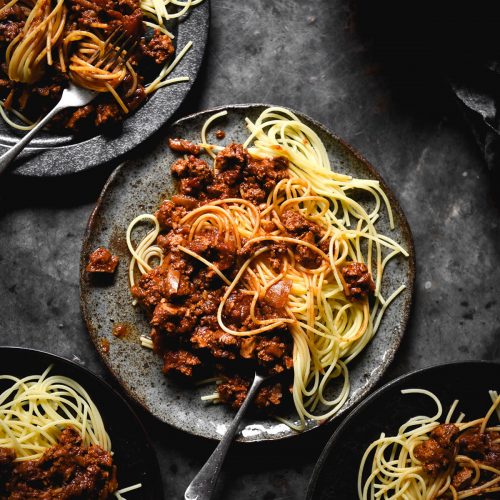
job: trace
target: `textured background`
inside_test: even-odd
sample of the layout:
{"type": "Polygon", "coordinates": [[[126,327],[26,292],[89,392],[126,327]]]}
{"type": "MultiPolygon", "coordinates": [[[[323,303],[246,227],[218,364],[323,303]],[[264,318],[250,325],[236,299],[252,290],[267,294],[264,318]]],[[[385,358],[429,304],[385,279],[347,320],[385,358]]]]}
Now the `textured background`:
{"type": "MultiPolygon", "coordinates": [[[[396,193],[412,227],[416,246],[417,278],[411,323],[401,348],[385,380],[405,372],[440,362],[464,359],[500,359],[499,257],[500,245],[498,194],[479,152],[452,100],[432,74],[416,71],[396,39],[383,38],[383,44],[361,5],[344,0],[315,0],[308,2],[249,0],[212,0],[212,24],[206,60],[197,83],[177,116],[208,107],[240,102],[265,102],[293,107],[319,120],[357,149],[375,166],[396,193]]],[[[0,179],[0,343],[47,350],[78,361],[109,380],[86,334],[79,312],[78,265],[82,234],[97,196],[113,166],[109,165],[79,176],[45,180],[6,178],[0,179]]],[[[221,483],[220,499],[256,500],[303,499],[311,470],[333,426],[288,443],[234,447],[228,458],[221,483]]],[[[143,415],[156,446],[164,478],[167,499],[180,499],[188,483],[215,445],[170,429],[143,415]]]]}

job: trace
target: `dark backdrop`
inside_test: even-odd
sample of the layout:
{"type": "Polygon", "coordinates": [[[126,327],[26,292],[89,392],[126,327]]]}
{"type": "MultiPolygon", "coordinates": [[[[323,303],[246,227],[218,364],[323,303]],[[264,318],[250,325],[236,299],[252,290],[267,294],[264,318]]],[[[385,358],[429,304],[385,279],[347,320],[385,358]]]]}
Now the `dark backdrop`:
{"type": "MultiPolygon", "coordinates": [[[[448,59],[429,57],[439,50],[426,39],[432,33],[426,26],[433,10],[393,7],[407,2],[350,2],[346,0],[314,0],[307,2],[284,0],[212,0],[212,25],[205,63],[196,85],[177,116],[213,106],[242,102],[265,102],[293,107],[319,120],[361,152],[379,170],[398,197],[411,225],[416,245],[417,278],[411,322],[401,348],[385,380],[413,369],[453,359],[500,359],[499,265],[500,245],[499,216],[495,184],[441,74],[448,59]]],[[[107,166],[69,178],[40,180],[5,177],[0,179],[0,343],[40,348],[76,360],[110,380],[89,340],[79,312],[78,262],[83,231],[97,197],[113,166],[107,166]]],[[[234,447],[227,460],[220,498],[245,500],[302,499],[314,464],[334,424],[320,431],[284,444],[234,447]]],[[[164,475],[166,498],[181,498],[185,488],[215,445],[163,426],[141,413],[151,432],[164,475]]],[[[445,16],[440,26],[447,27],[449,19],[445,16]]]]}

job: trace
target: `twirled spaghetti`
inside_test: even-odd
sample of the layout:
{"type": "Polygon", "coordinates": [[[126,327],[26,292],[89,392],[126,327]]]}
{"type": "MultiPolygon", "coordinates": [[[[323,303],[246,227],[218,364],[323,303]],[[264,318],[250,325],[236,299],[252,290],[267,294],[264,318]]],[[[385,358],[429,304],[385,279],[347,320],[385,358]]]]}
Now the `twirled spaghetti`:
{"type": "Polygon", "coordinates": [[[0,47],[4,45],[8,84],[2,86],[4,95],[0,114],[9,125],[20,130],[28,130],[46,105],[45,100],[52,100],[61,93],[67,77],[77,85],[110,96],[109,103],[116,102],[118,108],[111,106],[102,95],[99,109],[75,112],[64,126],[73,130],[77,122],[86,119],[95,111],[97,126],[111,117],[114,121],[137,107],[153,92],[163,86],[188,80],[187,77],[167,78],[192,45],[192,41],[180,48],[177,56],[172,60],[174,35],[167,28],[203,0],[137,0],[98,2],[83,0],[11,0],[0,7],[0,19],[4,21],[0,27],[0,47]],[[20,124],[9,116],[8,111],[26,124],[20,124]],[[105,57],[111,51],[116,51],[116,57],[105,57]],[[105,102],[108,109],[102,109],[105,102]],[[120,36],[112,36],[118,32],[120,36]]]}
{"type": "MultiPolygon", "coordinates": [[[[268,108],[253,122],[247,119],[250,135],[242,148],[233,145],[226,148],[207,144],[206,131],[210,121],[203,127],[200,145],[215,157],[214,180],[199,181],[211,184],[196,201],[180,199],[179,203],[189,205],[164,242],[159,221],[155,215],[143,214],[130,223],[127,233],[127,241],[132,257],[129,270],[130,282],[134,295],[143,305],[148,303],[146,280],[156,280],[156,275],[168,267],[167,282],[178,279],[176,271],[171,269],[172,252],[179,252],[194,265],[200,265],[218,278],[220,284],[216,314],[217,345],[236,345],[242,358],[249,359],[254,355],[257,364],[274,363],[279,356],[284,360],[278,372],[282,373],[293,366],[292,397],[299,419],[298,423],[286,422],[296,429],[303,429],[307,419],[322,420],[329,418],[339,411],[349,395],[348,364],[360,353],[376,333],[385,310],[405,286],[396,287],[386,295],[382,292],[382,277],[387,263],[397,255],[408,256],[408,252],[390,237],[377,233],[376,224],[384,205],[393,226],[390,204],[378,181],[354,178],[332,171],[325,147],[315,132],[286,108],[268,108]],[[209,245],[203,243],[203,238],[217,234],[217,248],[228,248],[238,257],[236,265],[229,264],[209,245]],[[147,220],[156,226],[136,247],[133,243],[132,233],[136,225],[147,220]],[[374,199],[371,210],[350,196],[351,192],[363,190],[374,199]],[[330,399],[327,389],[333,379],[341,380],[337,394],[330,399]],[[242,307],[245,302],[245,317],[235,319],[232,309],[242,307]],[[289,362],[286,358],[288,341],[292,344],[289,362]],[[224,181],[228,186],[223,195],[218,194],[224,181]],[[254,345],[267,341],[264,349],[254,345]],[[144,277],[136,282],[137,271],[144,277]],[[183,237],[175,240],[175,230],[183,237]],[[218,257],[210,259],[210,251],[218,257]],[[367,298],[373,292],[373,302],[367,298]]],[[[191,161],[191,168],[200,172],[205,168],[200,160],[182,160],[171,168],[180,178],[180,192],[188,193],[193,182],[182,169],[191,161]]],[[[202,321],[195,328],[191,341],[196,349],[210,348],[216,354],[215,344],[210,344],[202,321]]],[[[161,327],[160,313],[169,314],[168,296],[161,305],[155,305],[152,324],[161,327]]],[[[231,358],[231,349],[225,347],[220,357],[231,358]]],[[[221,384],[217,393],[208,400],[221,398],[221,384]]]]}
{"type": "Polygon", "coordinates": [[[384,433],[366,449],[361,462],[358,478],[358,497],[363,500],[398,498],[416,500],[430,500],[438,498],[460,499],[481,497],[500,491],[500,425],[491,425],[490,421],[495,413],[499,421],[500,396],[494,391],[489,391],[493,403],[484,417],[467,422],[462,412],[453,421],[453,416],[459,402],[454,402],[443,420],[443,407],[438,398],[429,391],[421,389],[402,390],[402,394],[421,394],[433,399],[437,407],[436,414],[430,417],[424,416],[417,416],[410,419],[400,427],[396,435],[387,437],[384,433]]]}
{"type": "MultiPolygon", "coordinates": [[[[37,0],[34,5],[25,23],[23,28],[7,47],[5,56],[8,69],[8,77],[13,81],[25,83],[33,83],[42,77],[45,64],[52,65],[52,49],[56,47],[63,33],[67,15],[67,10],[64,4],[64,0],[57,0],[54,7],[51,0],[37,0]]],[[[16,4],[17,0],[13,0],[0,10],[2,12],[16,4]]]]}

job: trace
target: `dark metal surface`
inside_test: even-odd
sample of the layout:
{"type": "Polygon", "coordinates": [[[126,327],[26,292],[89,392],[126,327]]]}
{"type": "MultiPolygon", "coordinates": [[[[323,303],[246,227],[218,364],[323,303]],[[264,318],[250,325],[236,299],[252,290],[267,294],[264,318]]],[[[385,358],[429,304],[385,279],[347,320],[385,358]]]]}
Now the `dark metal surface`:
{"type": "Polygon", "coordinates": [[[120,489],[140,483],[144,486],[126,495],[127,500],[159,500],[163,498],[161,475],[155,453],[145,428],[130,406],[114,389],[90,371],[75,363],[53,354],[32,349],[0,346],[0,374],[21,377],[43,373],[52,364],[50,375],[61,375],[73,379],[85,389],[101,414],[105,428],[111,439],[114,463],[117,467],[117,478],[120,489]]]}
{"type": "MultiPolygon", "coordinates": [[[[167,137],[181,137],[194,142],[199,141],[201,129],[206,119],[221,109],[214,109],[189,116],[178,121],[155,144],[154,148],[121,166],[110,178],[90,218],[82,249],[80,268],[81,302],[83,315],[93,342],[104,362],[129,395],[160,420],[184,431],[210,439],[219,439],[231,423],[235,414],[224,405],[214,405],[203,402],[200,397],[213,391],[213,386],[187,388],[162,375],[162,359],[140,345],[140,336],[149,334],[150,326],[143,312],[132,306],[128,282],[128,265],[130,258],[125,239],[126,230],[130,222],[141,213],[155,213],[163,196],[170,196],[175,193],[175,184],[169,167],[179,156],[167,147],[167,137]],[[98,246],[104,246],[119,257],[121,263],[111,282],[101,285],[85,272],[88,256],[98,246]],[[116,323],[129,325],[133,331],[125,340],[115,338],[112,331],[116,323]],[[105,350],[101,349],[104,342],[111,347],[105,350]]],[[[397,256],[386,268],[381,290],[387,297],[403,283],[406,288],[387,309],[376,336],[365,349],[349,366],[350,396],[335,418],[344,414],[365,396],[380,378],[395,355],[408,321],[414,281],[414,253],[410,229],[395,196],[369,163],[343,141],[326,130],[323,126],[300,113],[294,112],[316,132],[324,144],[334,170],[358,178],[378,179],[390,199],[394,213],[395,230],[391,230],[385,207],[380,210],[381,216],[376,225],[379,233],[390,236],[408,250],[410,257],[397,256]]],[[[233,142],[244,142],[249,133],[245,125],[245,116],[254,121],[267,106],[259,104],[227,106],[228,115],[213,125],[208,141],[224,145],[233,142]],[[223,141],[217,141],[214,134],[217,127],[223,127],[226,136],[223,141]]],[[[236,439],[243,442],[274,440],[296,436],[297,432],[271,418],[249,419],[236,439]]],[[[317,421],[308,421],[307,431],[320,426],[317,421]]],[[[373,204],[362,201],[369,213],[373,204]]],[[[284,418],[295,420],[295,414],[291,413],[284,418]]],[[[332,391],[328,399],[333,399],[336,392],[332,391]]],[[[349,194],[356,199],[356,191],[349,194]]]]}
{"type": "MultiPolygon", "coordinates": [[[[409,325],[398,352],[382,381],[435,363],[474,359],[500,360],[500,222],[499,197],[482,157],[453,100],[436,83],[433,74],[414,66],[414,52],[391,37],[379,19],[349,0],[318,0],[314,2],[213,0],[207,57],[195,84],[176,117],[233,102],[272,102],[302,110],[348,141],[374,165],[395,192],[412,228],[417,259],[415,294],[409,325]],[[365,23],[387,35],[379,44],[359,26],[359,17],[365,13],[365,23]]],[[[90,214],[114,164],[70,176],[46,179],[4,177],[0,183],[0,344],[29,346],[50,351],[83,364],[118,387],[97,354],[80,314],[79,265],[82,240],[90,214]]],[[[303,500],[313,467],[336,423],[295,439],[266,443],[237,445],[231,449],[224,465],[217,498],[221,500],[303,500]]],[[[161,466],[166,499],[181,499],[189,482],[213,451],[216,443],[189,435],[159,422],[137,407],[155,446],[161,466]]],[[[403,23],[392,25],[405,32],[412,21],[411,10],[403,23]]],[[[148,140],[138,152],[146,155],[152,144],[148,140]]],[[[366,1],[372,11],[380,8],[380,2],[366,1]]],[[[392,2],[406,12],[407,4],[392,2]]],[[[414,32],[425,34],[416,22],[414,32]]]]}
{"type": "Polygon", "coordinates": [[[347,416],[329,440],[317,462],[307,492],[307,500],[351,500],[357,497],[357,482],[359,465],[365,451],[372,442],[379,438],[382,432],[387,436],[397,435],[398,428],[411,418],[418,415],[435,415],[437,405],[428,396],[416,394],[401,394],[402,389],[418,388],[433,392],[440,400],[443,405],[444,416],[455,399],[459,401],[455,416],[462,412],[466,415],[464,421],[468,421],[483,417],[491,405],[488,390],[500,391],[500,363],[486,362],[463,362],[441,365],[417,371],[401,377],[380,388],[347,416]]]}
{"type": "MultiPolygon", "coordinates": [[[[202,4],[198,5],[178,24],[175,41],[177,52],[192,40],[193,45],[174,70],[169,77],[189,76],[190,80],[161,88],[154,92],[150,99],[114,130],[110,132],[94,130],[94,134],[79,135],[57,135],[46,133],[38,135],[19,157],[11,168],[13,175],[41,177],[61,176],[87,170],[112,161],[118,161],[125,155],[150,136],[169,120],[188,94],[198,74],[207,42],[209,23],[209,0],[205,0],[202,4]]],[[[0,119],[0,154],[4,153],[19,140],[19,134],[0,119]]]]}

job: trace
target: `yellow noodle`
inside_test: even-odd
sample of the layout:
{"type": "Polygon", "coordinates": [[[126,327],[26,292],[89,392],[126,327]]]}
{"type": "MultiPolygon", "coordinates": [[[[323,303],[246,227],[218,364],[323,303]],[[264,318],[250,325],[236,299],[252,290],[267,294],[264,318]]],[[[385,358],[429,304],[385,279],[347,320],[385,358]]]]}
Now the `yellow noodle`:
{"type": "MultiPolygon", "coordinates": [[[[410,419],[400,427],[396,435],[390,437],[383,434],[368,447],[363,454],[358,473],[358,496],[360,500],[368,500],[402,498],[420,500],[432,500],[443,497],[461,499],[491,491],[500,481],[500,470],[483,464],[468,456],[458,455],[454,458],[454,462],[444,471],[435,476],[427,473],[420,462],[414,455],[415,447],[428,439],[430,434],[438,425],[443,412],[442,405],[438,398],[431,391],[420,389],[407,389],[400,392],[404,394],[421,394],[433,399],[437,407],[436,413],[433,417],[417,416],[410,419]],[[452,484],[452,480],[458,466],[464,466],[475,471],[470,489],[457,491],[452,484]],[[482,484],[478,484],[481,478],[481,471],[486,471],[489,475],[485,476],[482,484]]],[[[476,427],[479,433],[484,433],[491,417],[500,402],[500,397],[492,395],[493,404],[483,418],[468,422],[462,422],[463,414],[453,422],[461,432],[476,427]]],[[[454,401],[446,415],[443,423],[451,423],[459,401],[454,401]]]]}
{"type": "MultiPolygon", "coordinates": [[[[289,111],[283,108],[268,108],[253,122],[246,120],[251,135],[244,145],[255,158],[285,156],[289,161],[289,178],[281,180],[269,194],[267,202],[257,207],[241,197],[211,201],[187,213],[179,223],[190,225],[189,242],[205,230],[223,231],[226,242],[232,242],[238,251],[249,255],[232,281],[213,264],[185,247],[177,247],[214,270],[227,286],[218,308],[217,318],[220,329],[231,335],[245,337],[262,334],[286,325],[293,340],[294,379],[292,393],[298,420],[286,423],[297,430],[305,429],[306,420],[325,420],[336,414],[347,400],[350,388],[348,364],[360,354],[376,333],[384,312],[406,287],[398,284],[391,290],[382,290],[382,275],[387,264],[398,255],[408,256],[408,252],[392,239],[377,232],[375,225],[384,206],[392,225],[391,206],[377,181],[358,179],[333,171],[325,147],[314,132],[289,111]],[[351,302],[344,293],[345,285],[340,268],[351,260],[365,263],[373,275],[376,286],[374,304],[367,301],[351,302]],[[230,294],[236,289],[251,296],[250,313],[256,328],[238,331],[224,323],[223,311],[230,294]],[[323,229],[322,248],[301,239],[289,237],[280,219],[284,211],[292,208],[323,229]],[[257,301],[264,298],[270,287],[282,279],[292,284],[285,312],[280,318],[260,319],[256,312],[257,301]],[[312,269],[304,267],[297,261],[293,250],[301,246],[307,248],[317,256],[318,266],[312,269]],[[272,269],[268,258],[271,245],[276,243],[287,247],[279,270],[272,269]],[[373,197],[375,208],[369,212],[348,194],[356,190],[364,190],[373,197]],[[329,395],[331,383],[338,381],[339,388],[333,397],[329,395]],[[262,224],[275,223],[276,229],[267,233],[262,224]]],[[[135,219],[129,226],[127,241],[133,257],[130,266],[130,281],[132,286],[136,264],[142,274],[147,271],[145,254],[156,242],[152,232],[135,247],[129,238],[131,230],[140,219],[135,219]]],[[[214,120],[228,113],[222,110],[209,118],[201,129],[201,145],[213,159],[216,147],[207,143],[207,130],[214,120]]],[[[148,217],[158,226],[156,218],[148,213],[139,217],[148,217]]]]}

